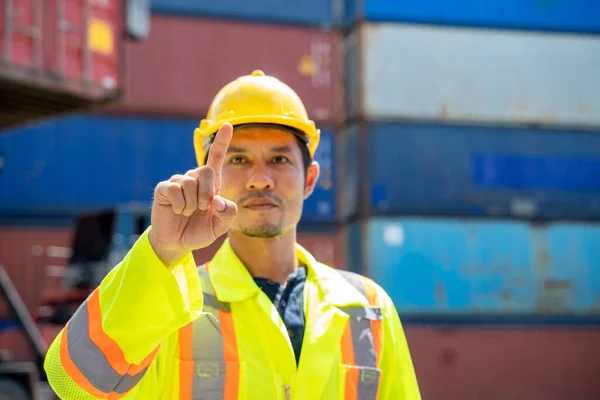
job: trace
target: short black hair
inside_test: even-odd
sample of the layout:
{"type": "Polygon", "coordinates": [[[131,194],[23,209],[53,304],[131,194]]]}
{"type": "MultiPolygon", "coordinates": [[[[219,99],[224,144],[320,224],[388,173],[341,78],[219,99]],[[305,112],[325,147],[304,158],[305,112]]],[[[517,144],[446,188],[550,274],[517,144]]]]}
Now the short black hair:
{"type": "Polygon", "coordinates": [[[302,139],[295,135],[294,136],[299,146],[302,154],[302,158],[304,170],[304,176],[306,177],[308,169],[312,162],[313,161],[311,156],[307,145],[302,139]]]}

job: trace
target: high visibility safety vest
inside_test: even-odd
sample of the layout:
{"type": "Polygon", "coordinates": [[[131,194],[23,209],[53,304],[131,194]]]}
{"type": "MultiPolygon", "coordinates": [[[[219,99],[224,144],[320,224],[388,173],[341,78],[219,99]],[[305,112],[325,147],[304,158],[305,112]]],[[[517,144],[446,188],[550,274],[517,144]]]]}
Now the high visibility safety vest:
{"type": "Polygon", "coordinates": [[[380,286],[360,275],[338,271],[317,262],[305,249],[297,245],[298,259],[308,269],[304,292],[304,309],[306,325],[298,366],[286,327],[274,305],[262,291],[226,241],[210,263],[197,267],[191,252],[177,265],[169,269],[156,257],[145,232],[120,264],[113,269],[79,309],[50,346],[44,365],[51,386],[60,399],[142,399],[197,400],[270,399],[319,400],[421,399],[402,325],[390,298],[380,286]]]}

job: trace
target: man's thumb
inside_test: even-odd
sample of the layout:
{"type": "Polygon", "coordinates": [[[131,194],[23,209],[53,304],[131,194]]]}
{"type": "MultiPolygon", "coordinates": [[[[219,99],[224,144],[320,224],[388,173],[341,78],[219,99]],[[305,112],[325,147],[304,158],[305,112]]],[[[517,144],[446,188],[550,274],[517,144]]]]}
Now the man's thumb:
{"type": "Polygon", "coordinates": [[[217,195],[212,198],[211,203],[211,207],[215,216],[218,220],[222,222],[226,222],[232,219],[237,212],[237,205],[233,202],[222,197],[217,195]]]}

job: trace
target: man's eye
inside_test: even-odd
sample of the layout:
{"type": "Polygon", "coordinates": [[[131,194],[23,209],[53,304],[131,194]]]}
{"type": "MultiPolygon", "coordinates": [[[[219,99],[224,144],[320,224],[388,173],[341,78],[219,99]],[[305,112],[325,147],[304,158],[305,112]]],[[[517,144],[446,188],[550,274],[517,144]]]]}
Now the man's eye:
{"type": "Polygon", "coordinates": [[[288,159],[286,157],[282,156],[276,156],[275,158],[274,156],[273,162],[277,164],[283,164],[288,162],[288,159]]]}
{"type": "Polygon", "coordinates": [[[234,164],[240,164],[245,162],[245,158],[241,156],[235,156],[231,158],[231,163],[234,164]]]}

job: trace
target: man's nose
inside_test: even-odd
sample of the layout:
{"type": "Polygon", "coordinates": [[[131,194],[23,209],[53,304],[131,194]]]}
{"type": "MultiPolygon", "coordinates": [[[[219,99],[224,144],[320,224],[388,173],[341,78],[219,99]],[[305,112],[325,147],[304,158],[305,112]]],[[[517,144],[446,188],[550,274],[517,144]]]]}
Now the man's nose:
{"type": "Polygon", "coordinates": [[[248,181],[246,186],[247,190],[273,190],[275,186],[274,182],[268,171],[268,169],[263,166],[257,166],[254,170],[248,181]]]}

